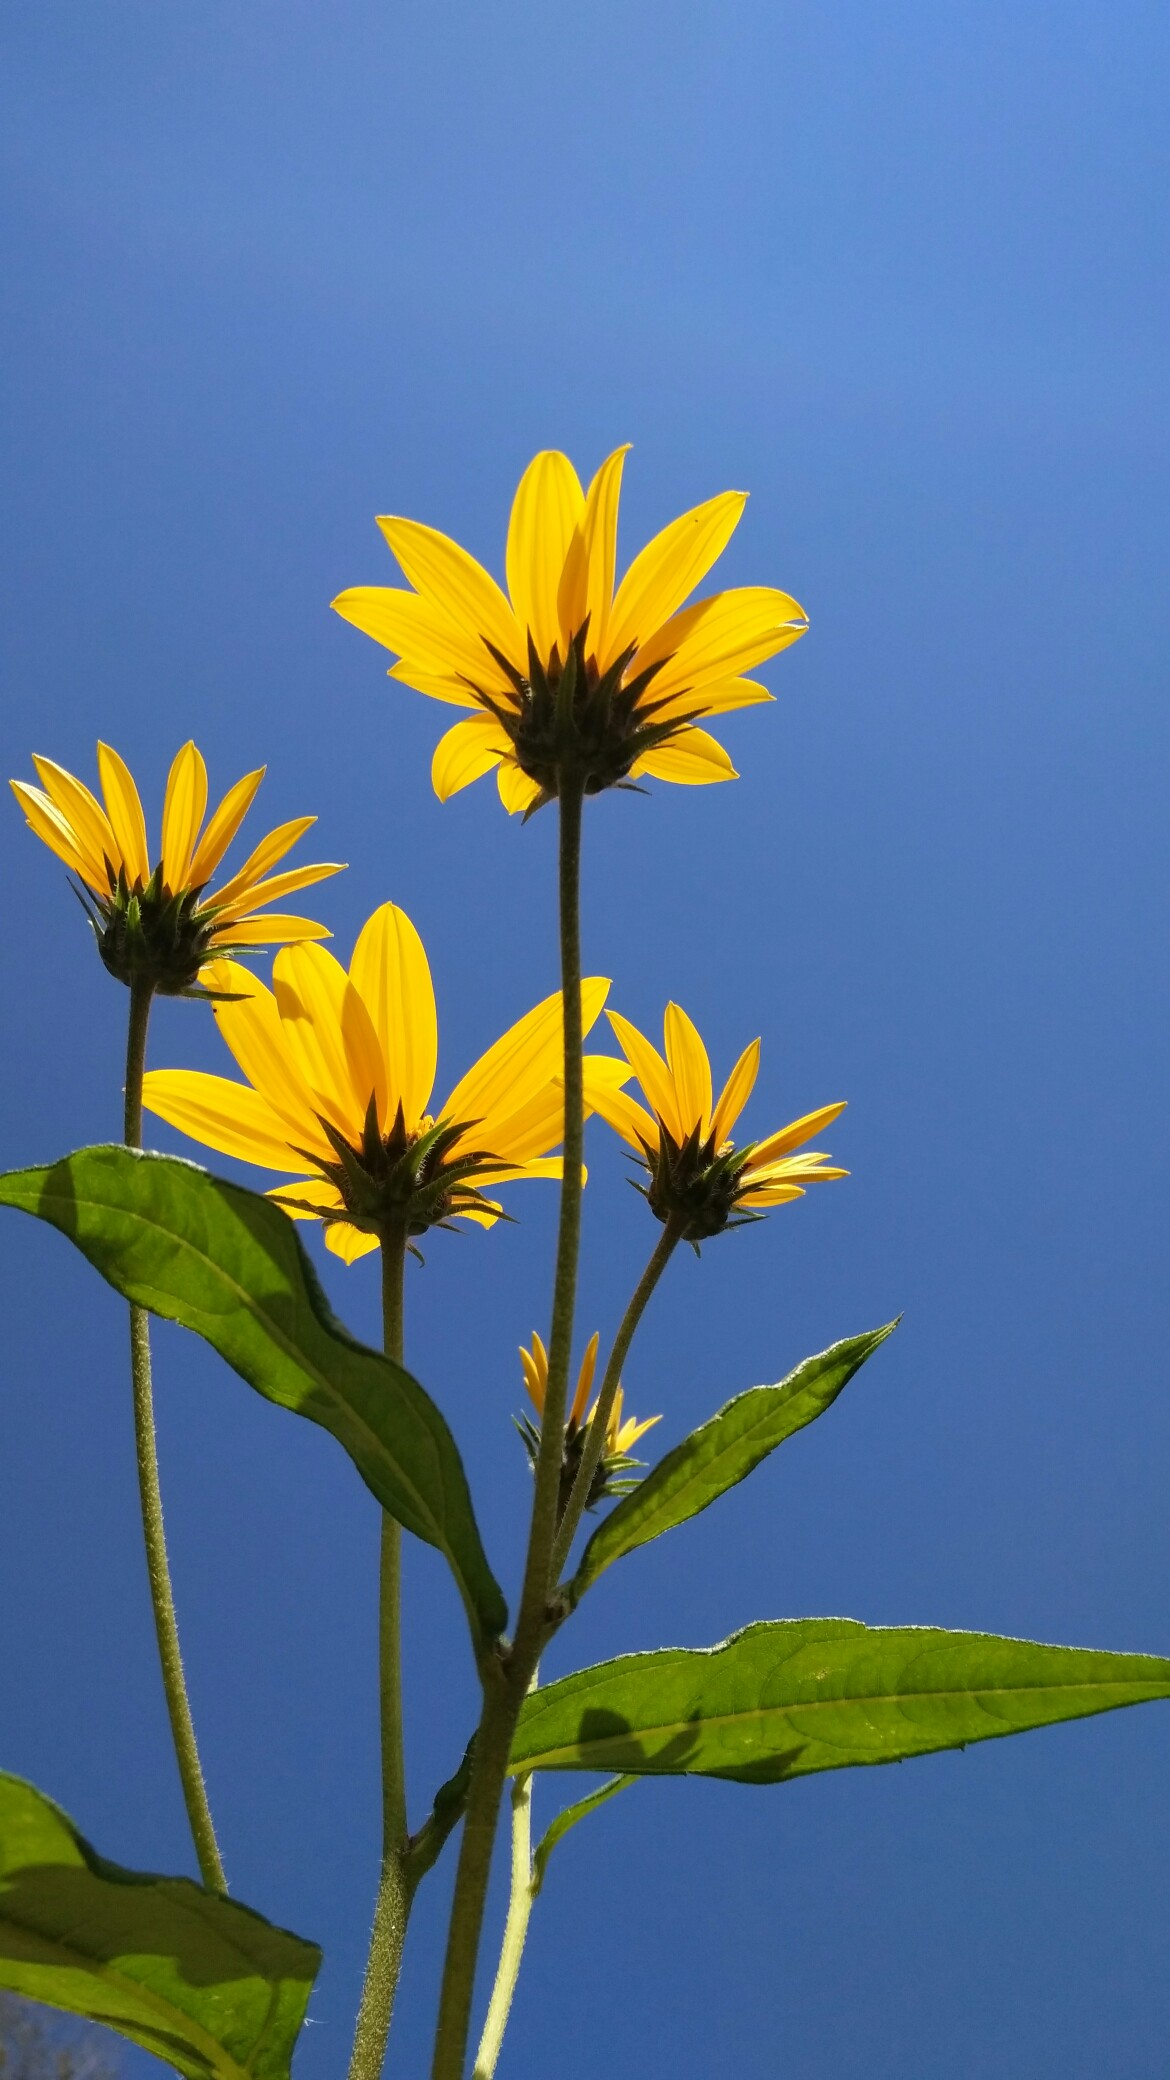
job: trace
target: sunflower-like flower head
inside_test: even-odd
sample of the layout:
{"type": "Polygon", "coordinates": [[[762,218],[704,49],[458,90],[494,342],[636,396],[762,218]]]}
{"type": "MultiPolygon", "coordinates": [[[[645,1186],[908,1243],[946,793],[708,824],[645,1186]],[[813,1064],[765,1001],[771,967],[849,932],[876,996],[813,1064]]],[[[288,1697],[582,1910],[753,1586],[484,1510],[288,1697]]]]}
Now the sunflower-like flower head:
{"type": "Polygon", "coordinates": [[[218,891],[209,895],[206,888],[242,823],[264,775],[264,767],[246,775],[231,788],[200,834],[208,799],[207,767],[192,741],[178,751],[167,780],[158,859],[152,867],[144,813],[136,784],[120,756],[104,743],[96,747],[103,803],[80,781],[49,759],[33,756],[41,788],[15,780],[10,783],[31,828],[78,877],[103,962],[110,973],[128,986],[143,980],[164,995],[195,993],[205,963],[226,948],[238,952],[264,945],[329,938],[326,927],[295,915],[256,914],[265,904],[342,871],[338,864],[311,865],[264,878],[316,821],[313,816],[292,820],[272,832],[218,891]]]}
{"type": "Polygon", "coordinates": [[[674,1223],[681,1238],[695,1244],[772,1207],[803,1196],[807,1185],[848,1175],[821,1152],[793,1153],[841,1114],[844,1102],[822,1107],[761,1140],[737,1148],[729,1137],[754,1087],[760,1060],[759,1039],[744,1050],[715,1102],[708,1055],[700,1035],[684,1011],[672,1002],[664,1012],[664,1056],[631,1024],[617,1013],[607,1014],[628,1063],[652,1109],[648,1111],[618,1085],[591,1079],[592,1105],[640,1155],[650,1175],[643,1192],[659,1221],[674,1223]]]}
{"type": "MultiPolygon", "coordinates": [[[[593,1476],[585,1507],[593,1508],[604,1499],[628,1493],[637,1483],[630,1474],[643,1463],[631,1456],[633,1445],[662,1418],[655,1416],[648,1419],[623,1418],[623,1389],[619,1384],[607,1423],[604,1447],[593,1476]]],[[[583,1357],[573,1401],[565,1424],[558,1508],[562,1514],[572,1492],[596,1411],[596,1401],[586,1414],[596,1366],[599,1338],[595,1331],[583,1357]]],[[[519,1347],[525,1387],[539,1417],[543,1417],[548,1377],[548,1355],[541,1338],[534,1331],[531,1348],[519,1347]]],[[[531,1463],[535,1466],[540,1450],[540,1426],[526,1415],[516,1421],[531,1463]]]]}
{"type": "Polygon", "coordinates": [[[701,718],[769,700],[769,691],[742,674],[797,640],[808,625],[803,610],[788,594],[765,586],[734,589],[684,604],[726,546],[744,508],[746,494],[728,491],[677,518],[640,552],[615,591],[618,502],[626,447],[607,458],[585,493],[567,456],[545,450],[528,465],[515,496],[506,543],[507,597],[487,571],[450,538],[415,521],[383,516],[378,523],[413,590],[366,586],[347,590],[332,602],[337,612],[399,656],[389,675],[443,702],[474,711],[443,735],[433,759],[433,785],[443,800],[494,768],[505,808],[528,813],[557,795],[566,780],[591,793],[646,776],[692,785],[737,777],[726,750],[695,723],[701,718]]]}
{"type": "MultiPolygon", "coordinates": [[[[348,1263],[376,1247],[389,1225],[416,1236],[457,1216],[490,1227],[503,1211],[483,1188],[521,1177],[560,1177],[562,1159],[549,1153],[563,1140],[562,1014],[560,993],[546,999],[506,1032],[458,1082],[442,1107],[431,1108],[437,1061],[437,1010],[427,956],[414,926],[401,910],[387,903],[371,916],[359,935],[348,973],[322,946],[304,944],[284,948],[275,959],[272,990],[230,960],[213,963],[208,977],[220,1030],[248,1083],[196,1071],[165,1069],[146,1073],[144,1107],[210,1148],[295,1176],[269,1193],[295,1218],[323,1220],[328,1248],[348,1263]]],[[[610,984],[590,977],[581,986],[585,1031],[600,1014],[610,984]]],[[[589,1093],[608,1090],[625,1066],[602,1058],[587,1070],[589,1093]]]]}

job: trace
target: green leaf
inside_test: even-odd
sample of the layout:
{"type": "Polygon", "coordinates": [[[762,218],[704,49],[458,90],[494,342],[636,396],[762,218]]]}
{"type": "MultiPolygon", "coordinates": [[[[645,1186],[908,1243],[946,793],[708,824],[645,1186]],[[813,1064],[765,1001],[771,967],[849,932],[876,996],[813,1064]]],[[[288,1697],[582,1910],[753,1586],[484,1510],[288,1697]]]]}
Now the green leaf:
{"type": "Polygon", "coordinates": [[[757,1387],[742,1393],[670,1451],[652,1470],[645,1480],[604,1519],[589,1541],[569,1591],[574,1602],[616,1559],[703,1511],[726,1490],[739,1482],[780,1444],[824,1412],[867,1359],[898,1325],[893,1321],[877,1330],[843,1340],[803,1362],[779,1385],[757,1387]]]}
{"type": "Polygon", "coordinates": [[[105,1860],[84,1840],[64,1813],[28,1783],[0,1774],[0,1987],[111,2027],[194,2080],[288,2080],[291,2056],[321,1958],[319,1949],[186,1878],[164,1878],[128,1870],[105,1860]]]}
{"type": "Polygon", "coordinates": [[[0,1202],[43,1218],[65,1233],[113,1286],[129,1299],[200,1334],[264,1397],[321,1425],[342,1444],[381,1505],[411,1533],[440,1550],[449,1561],[477,1635],[495,1636],[505,1627],[506,1606],[485,1557],[458,1448],[439,1409],[406,1370],[354,1340],[333,1316],[291,1220],[271,1201],[178,1158],[106,1146],[83,1149],[51,1166],[0,1175],[0,1202]]]}
{"type": "Polygon", "coordinates": [[[711,1650],[672,1649],[631,1655],[578,1672],[531,1694],[525,1701],[511,1755],[512,1771],[539,1769],[619,1771],[634,1774],[696,1774],[764,1784],[827,1769],[891,1762],[1170,1696],[1170,1659],[1090,1650],[930,1628],[873,1628],[843,1619],[805,1619],[754,1624],[711,1650]]]}
{"type": "Polygon", "coordinates": [[[549,1859],[564,1836],[582,1820],[598,1809],[618,1793],[628,1788],[637,1780],[634,1775],[618,1775],[568,1807],[555,1817],[542,1838],[533,1855],[531,1889],[534,1898],[538,1895],[543,1885],[549,1859]]]}

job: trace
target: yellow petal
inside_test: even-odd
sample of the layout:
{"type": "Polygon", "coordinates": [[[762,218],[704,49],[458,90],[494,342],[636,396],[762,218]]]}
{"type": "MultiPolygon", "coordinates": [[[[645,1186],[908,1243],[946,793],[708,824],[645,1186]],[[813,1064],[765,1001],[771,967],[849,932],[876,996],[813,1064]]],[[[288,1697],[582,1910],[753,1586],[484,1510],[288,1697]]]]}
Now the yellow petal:
{"type": "Polygon", "coordinates": [[[443,802],[497,766],[501,758],[511,753],[511,744],[506,732],[494,716],[481,714],[455,724],[439,740],[432,759],[432,782],[436,795],[443,802]]]}
{"type": "Polygon", "coordinates": [[[327,1226],[325,1236],[326,1248],[348,1265],[356,1261],[379,1247],[378,1237],[344,1223],[334,1222],[327,1226]]]}
{"type": "Polygon", "coordinates": [[[602,669],[631,644],[642,645],[681,606],[722,552],[741,517],[746,501],[746,493],[726,492],[685,513],[658,534],[638,555],[622,582],[613,604],[602,669]]]}
{"type": "Polygon", "coordinates": [[[426,1111],[434,1083],[437,1058],[437,1012],[426,950],[412,922],[403,911],[388,903],[379,908],[361,930],[350,966],[350,977],[368,1011],[386,1069],[387,1112],[383,1131],[389,1131],[400,1099],[408,1126],[416,1126],[426,1111]]]}
{"type": "MultiPolygon", "coordinates": [[[[554,1079],[563,1069],[563,1031],[560,992],[545,999],[503,1034],[458,1083],[440,1113],[446,1119],[464,1121],[482,1120],[505,1104],[514,1109],[554,1079]]],[[[607,979],[588,977],[582,983],[583,1033],[588,1033],[601,1011],[610,986],[607,979]]]]}
{"type": "Polygon", "coordinates": [[[113,864],[123,866],[128,885],[144,887],[150,879],[151,872],[145,819],[137,789],[125,763],[111,747],[99,742],[97,749],[99,773],[108,817],[120,856],[113,864]]]}
{"type": "Polygon", "coordinates": [[[188,741],[176,755],[169,773],[164,798],[160,853],[165,889],[172,895],[187,887],[196,840],[206,809],[208,788],[206,765],[193,741],[188,741]]]}
{"type": "Polygon", "coordinates": [[[48,797],[71,827],[88,870],[84,878],[104,893],[108,892],[109,883],[106,862],[115,862],[118,848],[109,821],[100,805],[87,787],[73,776],[49,759],[34,754],[32,761],[48,797]]]}
{"type": "Polygon", "coordinates": [[[455,1217],[467,1220],[488,1230],[496,1225],[502,1212],[502,1207],[496,1202],[486,1201],[477,1207],[464,1207],[455,1209],[455,1217]]]}
{"type": "Polygon", "coordinates": [[[220,1077],[196,1071],[159,1069],[146,1072],[143,1085],[143,1107],[203,1145],[263,1167],[288,1171],[298,1159],[282,1121],[260,1092],[220,1077]]]}
{"type": "Polygon", "coordinates": [[[737,778],[738,774],[723,746],[706,732],[694,727],[688,727],[678,735],[640,757],[631,768],[631,777],[653,777],[676,784],[693,785],[708,784],[737,778]]]}
{"type": "Polygon", "coordinates": [[[23,810],[29,826],[57,857],[99,893],[109,895],[109,885],[104,876],[100,882],[87,856],[82,853],[71,825],[43,791],[28,784],[14,780],[9,783],[23,810]]]}
{"type": "Polygon", "coordinates": [[[697,1126],[702,1138],[707,1131],[712,1105],[712,1083],[709,1059],[701,1038],[693,1023],[681,1007],[672,1002],[667,1005],[664,1021],[664,1040],[666,1057],[675,1090],[678,1116],[688,1133],[697,1126]]]}
{"type": "Polygon", "coordinates": [[[518,1107],[510,1096],[502,1101],[500,1109],[491,1111],[470,1126],[453,1146],[452,1155],[476,1150],[497,1158],[508,1167],[523,1167],[542,1157],[562,1141],[564,1132],[563,1087],[550,1081],[518,1107]]]}
{"type": "Polygon", "coordinates": [[[189,881],[193,887],[203,886],[212,876],[230,845],[250,807],[266,771],[265,766],[245,775],[228,791],[211,818],[199,842],[190,866],[189,881]]]}
{"type": "MultiPolygon", "coordinates": [[[[667,1065],[650,1042],[628,1021],[611,1010],[607,1016],[651,1107],[677,1142],[684,1141],[692,1123],[683,1117],[677,1099],[674,1083],[667,1065]]],[[[602,1105],[598,1104],[596,1110],[603,1111],[602,1105]]]]}
{"type": "Polygon", "coordinates": [[[716,594],[683,609],[653,633],[641,648],[630,669],[635,674],[660,661],[662,665],[643,698],[651,703],[684,691],[694,691],[739,675],[793,643],[808,629],[807,616],[792,597],[773,588],[747,587],[716,594]]]}
{"type": "Polygon", "coordinates": [[[217,897],[212,899],[217,916],[222,916],[224,923],[230,923],[255,909],[286,895],[315,884],[345,869],[345,863],[319,863],[295,869],[256,883],[247,888],[221,911],[217,897]]]}
{"type": "Polygon", "coordinates": [[[227,946],[256,947],[264,945],[293,943],[305,940],[324,940],[333,936],[329,928],[312,920],[290,915],[270,913],[213,929],[212,942],[215,947],[227,946]]]}
{"type": "Polygon", "coordinates": [[[274,1200],[292,1220],[307,1220],[318,1218],[320,1210],[340,1210],[343,1205],[341,1195],[336,1186],[323,1179],[291,1179],[282,1185],[269,1188],[264,1195],[274,1200]]]}
{"type": "Polygon", "coordinates": [[[385,1071],[367,1013],[364,1022],[368,1029],[366,1051],[349,1043],[356,1014],[346,999],[351,987],[346,971],[334,957],[316,943],[284,947],[274,961],[273,980],[283,1043],[291,1051],[303,1077],[322,1102],[321,1107],[355,1147],[359,1143],[370,1099],[377,1090],[377,1075],[381,1071],[380,1113],[385,1109],[385,1071]]]}
{"type": "Polygon", "coordinates": [[[847,1101],[841,1101],[805,1115],[754,1146],[751,1159],[753,1167],[772,1162],[809,1140],[843,1113],[847,1101]]]}
{"type": "Polygon", "coordinates": [[[712,1118],[711,1135],[717,1149],[729,1138],[755,1084],[760,1061],[761,1043],[758,1037],[745,1049],[736,1063],[723,1089],[712,1118]]]}
{"type": "Polygon", "coordinates": [[[599,1333],[595,1331],[588,1344],[582,1360],[576,1389],[570,1411],[570,1421],[576,1425],[580,1425],[586,1409],[595,1371],[599,1345],[599,1333]]]}
{"type": "Polygon", "coordinates": [[[510,755],[500,760],[496,772],[497,786],[502,804],[509,814],[526,813],[541,798],[542,790],[539,783],[530,778],[515,761],[514,757],[510,755]]]}
{"type": "Polygon", "coordinates": [[[658,1123],[637,1101],[607,1079],[587,1092],[591,1111],[603,1119],[640,1155],[644,1152],[643,1144],[656,1150],[660,1139],[658,1123]]]}
{"type": "MultiPolygon", "coordinates": [[[[560,1180],[563,1175],[563,1159],[559,1156],[536,1158],[512,1165],[490,1166],[476,1173],[475,1185],[486,1184],[497,1185],[506,1181],[541,1179],[546,1180],[560,1180]]],[[[587,1172],[582,1165],[582,1186],[587,1180],[587,1172]]]]}
{"type": "Polygon", "coordinates": [[[332,602],[333,609],[372,638],[399,655],[404,670],[396,675],[415,683],[409,668],[417,666],[422,674],[469,680],[472,685],[514,693],[510,683],[483,643],[467,638],[455,623],[419,594],[392,588],[361,587],[344,592],[332,602]]]}
{"type": "Polygon", "coordinates": [[[301,1067],[283,1025],[276,996],[259,979],[234,961],[218,960],[204,968],[209,987],[221,997],[213,1006],[216,1022],[224,1040],[246,1078],[281,1122],[290,1145],[310,1151],[324,1160],[332,1160],[332,1152],[316,1116],[325,1109],[301,1067]]]}
{"type": "Polygon", "coordinates": [[[639,1439],[662,1419],[659,1414],[651,1418],[638,1421],[632,1417],[622,1426],[617,1439],[617,1451],[623,1454],[629,1453],[639,1439]]]}
{"type": "Polygon", "coordinates": [[[784,1185],[759,1190],[737,1197],[736,1205],[748,1210],[761,1209],[789,1202],[805,1195],[804,1190],[799,1186],[784,1185]]]}
{"type": "Polygon", "coordinates": [[[595,475],[586,495],[582,515],[568,549],[558,595],[559,620],[566,637],[571,637],[588,620],[587,656],[597,657],[604,653],[606,628],[612,603],[615,572],[618,509],[624,457],[629,451],[628,443],[609,456],[595,475]]]}
{"type": "Polygon", "coordinates": [[[456,679],[449,675],[425,671],[421,666],[398,663],[390,667],[387,676],[443,702],[465,709],[479,709],[483,706],[477,695],[471,691],[465,681],[456,679]]]}
{"type": "Polygon", "coordinates": [[[268,834],[248,857],[241,868],[217,891],[214,899],[217,905],[231,905],[236,898],[247,895],[260,881],[316,822],[315,815],[289,820],[268,834]]]}
{"type": "Polygon", "coordinates": [[[406,519],[386,515],[377,522],[410,583],[474,645],[487,640],[523,673],[527,668],[526,650],[511,606],[491,575],[456,542],[434,529],[406,519]]]}
{"type": "Polygon", "coordinates": [[[509,591],[527,658],[527,632],[531,633],[540,661],[547,665],[555,645],[565,655],[565,633],[561,628],[558,600],[560,583],[574,531],[583,515],[584,495],[570,459],[558,451],[543,451],[535,456],[522,476],[513,503],[507,539],[506,568],[509,591]]]}
{"type": "MultiPolygon", "coordinates": [[[[760,683],[745,677],[737,677],[706,684],[697,692],[688,687],[664,700],[661,707],[654,710],[655,721],[673,720],[677,717],[708,716],[724,713],[756,705],[774,702],[775,697],[760,683]]],[[[654,702],[654,681],[646,697],[647,702],[654,702]]]]}

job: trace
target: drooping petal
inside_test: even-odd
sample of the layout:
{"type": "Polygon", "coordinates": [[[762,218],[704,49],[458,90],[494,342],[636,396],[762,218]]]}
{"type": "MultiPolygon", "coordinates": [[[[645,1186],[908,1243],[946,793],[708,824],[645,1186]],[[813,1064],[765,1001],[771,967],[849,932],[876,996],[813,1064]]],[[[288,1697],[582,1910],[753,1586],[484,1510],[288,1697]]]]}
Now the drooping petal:
{"type": "Polygon", "coordinates": [[[644,1154],[644,1144],[654,1150],[659,1144],[659,1129],[657,1121],[635,1100],[608,1078],[586,1088],[590,1110],[605,1121],[639,1154],[644,1154]]]}
{"type": "Polygon", "coordinates": [[[496,774],[498,791],[503,805],[509,814],[526,813],[540,799],[542,792],[541,785],[522,770],[513,757],[505,757],[498,764],[496,774]]]}
{"type": "Polygon", "coordinates": [[[108,881],[104,875],[99,879],[87,853],[81,850],[71,824],[43,791],[27,783],[11,780],[10,785],[24,813],[30,828],[69,869],[77,873],[98,893],[109,894],[108,881]]]}
{"type": "Polygon", "coordinates": [[[113,748],[99,742],[97,752],[99,772],[107,814],[120,855],[115,864],[124,867],[128,886],[146,886],[151,874],[146,826],[141,801],[134,781],[124,762],[113,748]]]}
{"type": "Polygon", "coordinates": [[[215,947],[227,946],[254,947],[298,942],[304,940],[321,941],[333,936],[329,928],[315,921],[292,915],[267,913],[263,915],[215,928],[211,940],[215,947]]]}
{"type": "Polygon", "coordinates": [[[347,1223],[333,1222],[328,1225],[325,1232],[326,1248],[348,1265],[353,1263],[379,1247],[378,1237],[351,1226],[347,1223]]]}
{"type": "Polygon", "coordinates": [[[692,785],[710,784],[737,778],[738,773],[724,747],[705,731],[695,727],[688,727],[678,735],[641,756],[631,768],[631,778],[652,777],[677,784],[692,785]]]}
{"type": "Polygon", "coordinates": [[[713,1114],[710,1134],[717,1149],[729,1138],[755,1084],[760,1061],[761,1043],[758,1037],[743,1051],[726,1082],[713,1114]]]}
{"type": "Polygon", "coordinates": [[[722,553],[744,510],[747,494],[728,491],[681,515],[647,544],[626,573],[615,599],[609,624],[602,669],[631,644],[642,645],[676,612],[722,553]]]}
{"type": "MultiPolygon", "coordinates": [[[[610,1011],[607,1016],[651,1107],[674,1139],[680,1143],[686,1138],[694,1122],[684,1117],[678,1104],[674,1081],[666,1063],[641,1032],[618,1013],[610,1011]]],[[[599,1103],[596,1110],[604,1111],[599,1103]]]]}
{"type": "Polygon", "coordinates": [[[393,516],[383,516],[377,523],[410,583],[475,646],[485,638],[521,672],[527,671],[527,652],[512,607],[497,584],[481,564],[447,536],[423,524],[393,516]]]}
{"type": "Polygon", "coordinates": [[[531,632],[541,662],[547,664],[555,644],[565,656],[565,633],[561,626],[558,601],[560,582],[574,532],[582,516],[585,495],[569,458],[558,451],[543,451],[535,456],[520,479],[510,516],[506,555],[507,585],[527,657],[527,632],[531,632]]]}
{"type": "Polygon", "coordinates": [[[612,605],[616,560],[617,523],[622,471],[629,443],[611,453],[597,472],[586,495],[582,515],[567,552],[558,598],[559,623],[569,638],[588,620],[587,654],[595,658],[604,654],[607,623],[612,605]]]}
{"type": "Polygon", "coordinates": [[[247,895],[256,885],[291,849],[316,822],[316,816],[307,816],[291,820],[279,826],[266,836],[231,878],[216,892],[214,900],[217,905],[230,906],[237,897],[247,895]]]}
{"type": "Polygon", "coordinates": [[[820,1132],[843,1112],[847,1101],[841,1101],[805,1115],[753,1146],[751,1162],[753,1168],[776,1161],[820,1132]]]}
{"type": "Polygon", "coordinates": [[[760,1189],[737,1197],[736,1206],[747,1210],[764,1209],[794,1200],[805,1195],[803,1187],[788,1185],[781,1185],[760,1189]]]}
{"type": "Polygon", "coordinates": [[[243,776],[225,795],[210,820],[196,848],[189,870],[189,882],[192,887],[202,886],[211,878],[241,825],[264,777],[267,768],[262,767],[243,776]]]}
{"type": "Polygon", "coordinates": [[[175,894],[187,887],[197,836],[206,810],[208,789],[207,772],[204,761],[193,741],[188,741],[178,752],[171,766],[165,790],[161,832],[161,860],[164,884],[168,893],[175,894]]]}
{"type": "Polygon", "coordinates": [[[666,1008],[664,1023],[664,1041],[666,1058],[675,1089],[678,1117],[688,1133],[697,1126],[701,1138],[705,1138],[712,1107],[712,1082],[709,1058],[701,1038],[693,1023],[680,1006],[672,1002],[666,1008]]]}
{"type": "Polygon", "coordinates": [[[108,893],[107,863],[116,861],[117,848],[112,829],[103,809],[86,786],[53,761],[34,754],[32,761],[47,795],[72,828],[81,854],[90,870],[84,876],[93,887],[108,893]]]}
{"type": "Polygon", "coordinates": [[[416,1126],[426,1111],[434,1083],[437,1059],[437,1015],[431,974],[423,944],[410,918],[389,902],[378,909],[361,930],[350,966],[350,978],[368,1010],[386,1068],[387,1114],[383,1127],[388,1132],[400,1101],[408,1128],[416,1126]]]}
{"type": "Polygon", "coordinates": [[[432,784],[439,799],[444,802],[494,768],[511,750],[510,740],[501,724],[491,714],[478,714],[452,726],[440,739],[432,759],[432,784]]]}
{"type": "MultiPolygon", "coordinates": [[[[458,1083],[440,1113],[446,1119],[464,1121],[481,1120],[505,1104],[515,1109],[560,1073],[563,1063],[562,999],[558,991],[541,1002],[500,1037],[458,1083]]],[[[588,977],[582,983],[583,1033],[588,1033],[603,1007],[610,985],[607,979],[588,977]]]]}
{"type": "Polygon", "coordinates": [[[631,669],[635,673],[662,662],[644,697],[647,702],[657,702],[679,692],[692,691],[736,677],[795,642],[808,628],[807,616],[792,597],[773,588],[744,587],[713,595],[684,608],[654,632],[640,649],[631,669]]]}
{"type": "Polygon", "coordinates": [[[421,676],[435,675],[470,680],[471,684],[512,694],[511,682],[503,674],[483,642],[470,639],[429,601],[416,593],[393,588],[361,587],[342,592],[331,604],[339,614],[383,646],[397,653],[403,668],[397,675],[414,684],[410,668],[417,667],[421,676]]]}
{"type": "Polygon", "coordinates": [[[159,1069],[146,1072],[143,1084],[143,1107],[205,1146],[265,1168],[287,1171],[295,1167],[299,1156],[282,1121],[258,1090],[200,1071],[159,1069]]]}
{"type": "MultiPolygon", "coordinates": [[[[773,703],[775,698],[765,686],[749,678],[737,677],[704,685],[698,692],[688,688],[665,699],[660,707],[655,707],[653,720],[661,722],[679,717],[711,716],[766,703],[773,703]]],[[[646,697],[647,703],[654,704],[655,696],[653,685],[646,697]]]]}

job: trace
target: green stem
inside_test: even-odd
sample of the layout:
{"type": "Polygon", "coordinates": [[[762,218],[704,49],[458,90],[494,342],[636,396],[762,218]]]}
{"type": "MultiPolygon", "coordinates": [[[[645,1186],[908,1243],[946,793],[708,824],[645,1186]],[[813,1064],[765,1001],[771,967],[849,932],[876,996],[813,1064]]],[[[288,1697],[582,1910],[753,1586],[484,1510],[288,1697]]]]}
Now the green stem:
{"type": "MultiPolygon", "coordinates": [[[[400,1613],[401,1528],[393,1518],[383,1512],[381,1532],[379,1622],[379,1685],[382,1787],[382,1854],[367,1965],[349,2070],[350,2080],[378,2080],[384,2060],[414,1887],[407,1870],[407,1831],[402,1707],[400,1613]]],[[[381,1238],[384,1348],[387,1356],[401,1365],[403,1354],[404,1272],[407,1238],[404,1226],[385,1230],[381,1238]]]]}
{"type": "Polygon", "coordinates": [[[517,1778],[511,1794],[512,1826],[511,1891],[500,1956],[489,2007],[475,2063],[473,2080],[493,2080],[514,1996],[534,1900],[531,1848],[531,1777],[517,1778]]]}
{"type": "Polygon", "coordinates": [[[605,1445],[606,1430],[621,1378],[621,1374],[632,1340],[651,1296],[681,1236],[681,1229],[668,1221],[629,1302],[615,1338],[588,1431],[577,1475],[556,1537],[552,1557],[552,1576],[555,1581],[566,1563],[578,1524],[590,1493],[594,1475],[605,1445]]]}
{"type": "Polygon", "coordinates": [[[550,1562],[557,1526],[558,1500],[580,1240],[583,1144],[583,1084],[579,894],[583,789],[579,781],[562,778],[559,806],[559,906],[563,1013],[564,1157],[547,1382],[523,1589],[513,1646],[481,1668],[485,1699],[475,1744],[448,1937],[432,2067],[432,2080],[462,2080],[483,1918],[499,1812],[516,1721],[549,1631],[550,1562]]]}
{"type": "MultiPolygon", "coordinates": [[[[184,1800],[204,1886],[224,1893],[227,1888],[206,1793],[184,1675],[164,1530],[154,1414],[148,1311],[132,1302],[130,1306],[130,1349],[137,1469],[149,1584],[165,1695],[184,1800]]],[[[127,1147],[142,1146],[142,1090],[152,989],[148,982],[138,981],[131,986],[126,1068],[124,1134],[127,1147]]]]}

